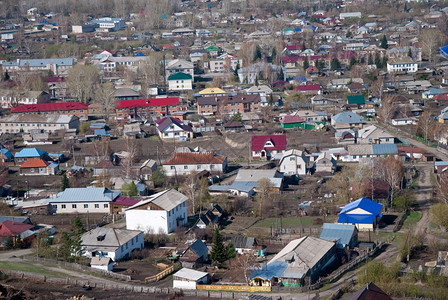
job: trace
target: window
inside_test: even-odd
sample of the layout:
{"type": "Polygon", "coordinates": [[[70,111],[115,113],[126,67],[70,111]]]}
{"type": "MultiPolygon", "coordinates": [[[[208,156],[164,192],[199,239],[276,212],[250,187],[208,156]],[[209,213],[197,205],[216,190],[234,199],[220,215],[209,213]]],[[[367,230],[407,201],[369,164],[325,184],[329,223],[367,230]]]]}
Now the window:
{"type": "Polygon", "coordinates": [[[173,170],[175,169],[175,166],[170,166],[170,169],[173,170]]]}
{"type": "Polygon", "coordinates": [[[295,159],[295,157],[290,157],[290,161],[294,161],[295,159]]]}
{"type": "Polygon", "coordinates": [[[88,208],[88,204],[84,204],[84,207],[85,209],[88,208]]]}
{"type": "Polygon", "coordinates": [[[77,205],[76,204],[72,204],[72,208],[75,209],[77,208],[77,205]]]}
{"type": "Polygon", "coordinates": [[[34,168],[30,168],[30,172],[33,173],[35,172],[35,169],[34,168]]]}
{"type": "Polygon", "coordinates": [[[200,170],[201,169],[201,165],[197,165],[197,169],[200,170]]]}
{"type": "Polygon", "coordinates": [[[66,207],[65,203],[64,205],[63,203],[61,206],[61,209],[65,209],[66,207]]]}
{"type": "Polygon", "coordinates": [[[109,207],[108,204],[104,204],[104,208],[108,208],[109,207]]]}
{"type": "Polygon", "coordinates": [[[99,208],[99,204],[95,204],[95,208],[99,208]]]}
{"type": "Polygon", "coordinates": [[[184,167],[185,170],[189,168],[188,167],[186,164],[184,167]]]}

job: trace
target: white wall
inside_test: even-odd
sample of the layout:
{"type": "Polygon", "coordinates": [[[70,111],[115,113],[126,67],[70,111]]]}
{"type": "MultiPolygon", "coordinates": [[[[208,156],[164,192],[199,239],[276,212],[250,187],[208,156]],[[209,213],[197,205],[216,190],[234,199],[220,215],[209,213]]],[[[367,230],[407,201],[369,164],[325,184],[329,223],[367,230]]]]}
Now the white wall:
{"type": "Polygon", "coordinates": [[[287,175],[306,175],[306,169],[307,165],[305,161],[302,158],[295,155],[292,155],[287,157],[281,162],[280,169],[279,171],[287,175]],[[300,168],[297,166],[300,165],[300,168]],[[293,160],[289,159],[293,158],[293,160]]]}
{"type": "Polygon", "coordinates": [[[105,202],[86,202],[68,203],[70,202],[64,203],[50,203],[52,206],[53,210],[57,213],[109,213],[110,211],[110,206],[109,202],[103,201],[105,202]],[[72,205],[76,205],[76,208],[72,207],[72,205]],[[98,205],[98,208],[95,208],[95,205],[98,205]],[[63,208],[63,205],[65,205],[65,208],[63,208]],[[87,205],[87,207],[84,206],[87,205]],[[107,207],[104,206],[106,205],[107,207]]]}
{"type": "Polygon", "coordinates": [[[206,170],[212,172],[223,172],[223,164],[202,164],[198,165],[194,164],[195,165],[163,165],[163,169],[164,171],[167,176],[184,175],[190,174],[192,172],[198,172],[198,173],[204,170],[206,170]]]}
{"type": "Polygon", "coordinates": [[[194,281],[187,281],[177,280],[173,280],[173,288],[186,289],[191,289],[195,290],[196,288],[196,282],[194,281]]]}

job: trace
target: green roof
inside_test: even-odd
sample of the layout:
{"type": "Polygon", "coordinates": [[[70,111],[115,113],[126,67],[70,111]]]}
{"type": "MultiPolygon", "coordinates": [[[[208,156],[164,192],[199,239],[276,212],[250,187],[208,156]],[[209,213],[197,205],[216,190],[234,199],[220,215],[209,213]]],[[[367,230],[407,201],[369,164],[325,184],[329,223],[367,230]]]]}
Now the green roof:
{"type": "Polygon", "coordinates": [[[351,96],[347,96],[347,103],[350,104],[365,104],[365,100],[364,95],[353,95],[351,96]]]}
{"type": "Polygon", "coordinates": [[[210,46],[205,49],[208,51],[217,51],[220,49],[214,46],[210,46]]]}
{"type": "Polygon", "coordinates": [[[192,78],[192,76],[188,74],[181,72],[168,76],[168,80],[191,80],[192,78]]]}

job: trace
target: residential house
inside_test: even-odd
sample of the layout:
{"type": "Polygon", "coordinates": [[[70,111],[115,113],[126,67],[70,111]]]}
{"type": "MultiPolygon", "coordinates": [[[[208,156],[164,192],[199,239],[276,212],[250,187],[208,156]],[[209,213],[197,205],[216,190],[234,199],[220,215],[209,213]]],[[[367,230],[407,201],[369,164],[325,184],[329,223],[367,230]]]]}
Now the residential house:
{"type": "MultiPolygon", "coordinates": [[[[345,300],[365,300],[369,299],[382,300],[391,300],[393,299],[377,286],[373,283],[371,282],[366,285],[365,285],[359,290],[345,300]]],[[[412,0],[408,0],[409,3],[412,0]]]]}
{"type": "Polygon", "coordinates": [[[262,78],[262,75],[267,69],[270,74],[278,74],[282,71],[282,67],[280,66],[265,62],[260,62],[247,67],[238,69],[238,75],[240,83],[256,84],[255,83],[257,79],[258,78],[262,78]]]}
{"type": "Polygon", "coordinates": [[[14,162],[14,156],[9,150],[5,148],[1,148],[0,151],[0,159],[2,163],[9,163],[14,162]]]}
{"type": "Polygon", "coordinates": [[[396,58],[391,60],[387,62],[387,72],[391,73],[394,72],[398,72],[413,73],[417,72],[418,68],[418,66],[417,62],[415,62],[409,57],[399,57],[401,58],[396,58]]]}
{"type": "Polygon", "coordinates": [[[242,66],[242,59],[240,59],[236,56],[231,54],[225,53],[215,58],[217,59],[211,59],[208,65],[210,72],[224,72],[234,70],[238,67],[236,66],[242,66]]]}
{"type": "Polygon", "coordinates": [[[176,272],[173,276],[173,288],[176,288],[184,290],[197,290],[197,285],[202,284],[208,284],[210,281],[210,277],[208,273],[199,271],[192,269],[187,268],[183,268],[176,272]]]}
{"type": "Polygon", "coordinates": [[[11,114],[28,115],[46,115],[44,116],[53,115],[65,115],[69,116],[73,115],[79,118],[79,120],[84,121],[88,120],[88,105],[83,103],[75,102],[58,102],[54,103],[41,103],[33,104],[21,105],[11,108],[11,114]]]}
{"type": "Polygon", "coordinates": [[[361,158],[366,158],[383,157],[391,155],[398,155],[398,149],[396,144],[361,144],[359,145],[348,145],[347,148],[348,154],[342,157],[341,156],[341,160],[345,162],[359,162],[361,158]]]}
{"type": "Polygon", "coordinates": [[[349,129],[350,130],[346,130],[336,131],[335,134],[335,138],[338,144],[355,144],[357,140],[356,135],[356,134],[353,130],[349,129]]]}
{"type": "Polygon", "coordinates": [[[100,160],[98,163],[93,166],[93,175],[94,177],[102,175],[109,176],[117,176],[121,175],[123,171],[123,167],[114,162],[109,159],[103,159],[105,160],[100,160]]]}
{"type": "Polygon", "coordinates": [[[344,90],[348,90],[348,86],[353,83],[358,83],[363,84],[363,79],[361,78],[334,78],[336,79],[331,79],[327,86],[327,88],[331,89],[344,90]]]}
{"type": "Polygon", "coordinates": [[[1,108],[5,109],[9,109],[19,105],[27,105],[47,103],[51,100],[50,94],[46,92],[37,91],[19,92],[12,90],[0,89],[0,104],[1,108]]]}
{"type": "Polygon", "coordinates": [[[279,171],[286,175],[290,176],[295,175],[306,175],[308,170],[308,159],[304,152],[296,149],[292,149],[284,152],[280,160],[279,167],[279,171]]]}
{"type": "Polygon", "coordinates": [[[349,95],[351,96],[347,96],[347,104],[350,105],[354,105],[358,107],[356,108],[362,108],[365,104],[365,100],[364,95],[349,95]]]}
{"type": "Polygon", "coordinates": [[[31,230],[34,226],[34,225],[18,222],[16,222],[11,220],[7,220],[0,223],[0,238],[1,244],[5,245],[7,243],[11,240],[14,245],[20,240],[24,246],[29,246],[34,238],[34,234],[31,230]]]}
{"type": "Polygon", "coordinates": [[[200,267],[204,264],[208,262],[209,259],[208,248],[202,240],[199,239],[194,242],[184,251],[179,259],[183,267],[194,268],[200,267]]]}
{"type": "Polygon", "coordinates": [[[193,78],[191,75],[180,72],[172,75],[168,76],[167,80],[168,82],[168,89],[172,91],[185,91],[192,90],[193,88],[193,78]]]}
{"type": "Polygon", "coordinates": [[[316,112],[309,110],[300,110],[294,113],[294,114],[300,117],[306,122],[316,124],[321,124],[326,122],[327,120],[327,115],[323,113],[316,112]]]}
{"type": "Polygon", "coordinates": [[[39,129],[43,132],[51,133],[55,133],[70,130],[74,130],[76,131],[79,127],[80,122],[78,117],[73,115],[30,115],[14,114],[0,119],[0,133],[20,133],[18,132],[30,133],[32,130],[39,129]]]}
{"type": "Polygon", "coordinates": [[[324,152],[320,154],[319,155],[314,162],[314,165],[315,173],[320,173],[325,174],[323,173],[330,174],[334,174],[337,168],[337,163],[333,156],[328,152],[324,152]]]}
{"type": "Polygon", "coordinates": [[[417,94],[429,90],[432,86],[431,82],[427,80],[415,80],[413,81],[409,81],[405,82],[405,87],[406,91],[410,94],[417,94]]]}
{"type": "Polygon", "coordinates": [[[358,232],[357,228],[353,225],[349,224],[342,224],[324,223],[319,237],[321,239],[327,240],[336,242],[336,248],[343,250],[348,249],[352,249],[358,245],[358,232]]]}
{"type": "Polygon", "coordinates": [[[167,78],[172,75],[182,72],[182,73],[187,74],[194,78],[194,64],[191,62],[181,59],[174,59],[176,60],[168,61],[166,64],[166,76],[167,78]]]}
{"type": "Polygon", "coordinates": [[[143,230],[144,232],[163,233],[167,234],[173,232],[177,227],[185,225],[187,222],[187,197],[173,189],[169,189],[145,198],[145,199],[126,210],[126,229],[143,230]]]}
{"type": "Polygon", "coordinates": [[[234,246],[237,253],[241,255],[246,253],[255,255],[258,257],[263,257],[266,255],[267,251],[267,247],[263,245],[259,245],[254,237],[248,237],[243,235],[239,235],[237,236],[232,236],[231,241],[232,245],[234,246]]]}
{"type": "Polygon", "coordinates": [[[351,111],[345,111],[335,115],[331,118],[331,125],[337,129],[350,129],[354,127],[363,128],[364,124],[366,123],[363,119],[362,117],[351,111]]]}
{"type": "Polygon", "coordinates": [[[124,214],[126,209],[140,202],[140,200],[129,197],[121,196],[116,197],[114,200],[109,203],[110,205],[110,213],[113,214],[124,214]]]}
{"type": "Polygon", "coordinates": [[[172,157],[163,162],[163,168],[165,175],[170,176],[185,175],[189,175],[194,172],[200,173],[205,170],[212,173],[225,173],[227,166],[227,157],[222,156],[217,154],[213,152],[175,152],[172,157]]]}
{"type": "Polygon", "coordinates": [[[115,108],[117,120],[133,119],[150,120],[158,120],[166,116],[169,116],[174,113],[182,110],[179,104],[179,98],[153,98],[151,99],[142,99],[130,100],[118,101],[115,108]]]}
{"type": "Polygon", "coordinates": [[[107,189],[103,187],[93,187],[80,188],[69,188],[48,199],[55,213],[62,214],[72,213],[76,214],[81,213],[101,213],[108,214],[110,211],[110,202],[117,198],[120,194],[120,192],[107,189]]]}
{"type": "Polygon", "coordinates": [[[135,168],[133,169],[137,169],[137,167],[138,167],[138,177],[143,179],[146,180],[150,180],[152,173],[156,170],[158,166],[157,162],[151,159],[149,159],[143,162],[143,163],[135,168]]]}
{"type": "Polygon", "coordinates": [[[262,268],[253,272],[250,276],[250,285],[257,286],[279,286],[300,287],[305,285],[306,277],[311,283],[320,277],[321,272],[331,265],[336,260],[336,247],[335,242],[325,240],[309,236],[307,236],[294,240],[289,243],[262,268]]]}
{"type": "Polygon", "coordinates": [[[356,226],[359,231],[373,231],[376,227],[379,221],[382,216],[380,213],[382,209],[382,205],[364,197],[345,205],[339,214],[338,223],[343,224],[351,224],[356,226]]]}
{"type": "Polygon", "coordinates": [[[85,233],[81,237],[81,245],[84,251],[83,255],[89,258],[96,257],[110,258],[114,261],[119,261],[131,257],[132,251],[144,249],[144,235],[142,231],[138,230],[130,230],[113,228],[103,227],[97,227],[85,233]]]}
{"type": "Polygon", "coordinates": [[[140,97],[140,93],[136,91],[137,90],[131,88],[127,88],[123,87],[124,88],[116,88],[115,90],[114,97],[117,101],[126,100],[132,100],[139,99],[140,97]]]}
{"type": "Polygon", "coordinates": [[[198,93],[200,97],[215,96],[225,96],[227,95],[226,91],[223,90],[219,88],[206,88],[202,90],[198,92],[198,93]]]}
{"type": "Polygon", "coordinates": [[[49,159],[48,153],[42,150],[35,148],[25,148],[15,154],[15,158],[16,162],[21,163],[22,163],[30,159],[40,158],[45,160],[49,159]]]}
{"type": "Polygon", "coordinates": [[[373,125],[370,125],[359,130],[358,133],[357,142],[360,144],[394,144],[395,138],[395,137],[386,131],[373,125]]]}
{"type": "Polygon", "coordinates": [[[31,158],[29,159],[28,159],[20,165],[19,169],[20,175],[54,175],[54,173],[50,173],[51,168],[49,168],[50,164],[50,163],[39,158],[31,158]]]}
{"type": "Polygon", "coordinates": [[[327,98],[322,95],[316,95],[311,98],[311,103],[314,105],[327,105],[329,101],[327,98]]]}
{"type": "Polygon", "coordinates": [[[261,159],[270,160],[277,155],[283,154],[286,150],[286,135],[263,135],[261,136],[252,136],[251,143],[252,158],[257,159],[261,159]]]}
{"type": "Polygon", "coordinates": [[[245,95],[247,94],[236,94],[238,95],[215,96],[211,96],[201,97],[197,98],[197,106],[198,114],[203,116],[212,115],[222,116],[229,115],[233,115],[238,113],[251,112],[256,112],[260,111],[261,107],[261,98],[259,94],[245,95]]]}
{"type": "MultiPolygon", "coordinates": [[[[75,58],[51,58],[49,59],[18,59],[14,61],[9,62],[3,61],[2,64],[3,71],[11,72],[24,71],[50,71],[56,76],[67,73],[75,64],[75,58]]],[[[30,104],[29,102],[25,104],[30,104]]]]}
{"type": "Polygon", "coordinates": [[[322,93],[322,88],[320,85],[316,84],[307,84],[303,85],[300,85],[294,88],[294,90],[307,95],[318,95],[322,93]]]}
{"type": "Polygon", "coordinates": [[[180,141],[184,141],[193,138],[193,133],[192,128],[188,125],[183,124],[179,119],[172,117],[165,117],[156,121],[156,126],[159,136],[163,140],[172,140],[176,139],[180,141]]]}
{"type": "Polygon", "coordinates": [[[287,116],[282,116],[280,119],[280,123],[282,128],[290,128],[299,127],[304,128],[304,124],[303,123],[305,122],[300,116],[296,115],[285,115],[287,116]]]}
{"type": "Polygon", "coordinates": [[[92,257],[90,263],[91,268],[99,269],[105,271],[109,271],[110,273],[113,269],[114,262],[113,261],[110,257],[105,257],[95,256],[97,257],[92,257]]]}

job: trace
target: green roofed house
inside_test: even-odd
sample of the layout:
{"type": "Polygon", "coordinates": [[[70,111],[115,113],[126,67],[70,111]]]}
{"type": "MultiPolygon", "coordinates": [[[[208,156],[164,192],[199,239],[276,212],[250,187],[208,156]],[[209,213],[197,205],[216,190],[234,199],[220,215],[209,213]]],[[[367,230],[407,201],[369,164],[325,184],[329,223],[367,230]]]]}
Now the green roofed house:
{"type": "Polygon", "coordinates": [[[365,100],[364,95],[350,95],[352,96],[347,96],[347,104],[350,105],[355,105],[359,108],[365,105],[365,100]]]}
{"type": "Polygon", "coordinates": [[[214,57],[217,56],[218,56],[219,48],[214,46],[210,46],[204,49],[209,53],[209,55],[214,57]]]}
{"type": "Polygon", "coordinates": [[[169,90],[174,91],[181,91],[192,90],[193,80],[192,75],[181,72],[180,72],[173,74],[168,77],[168,86],[169,90]]]}

